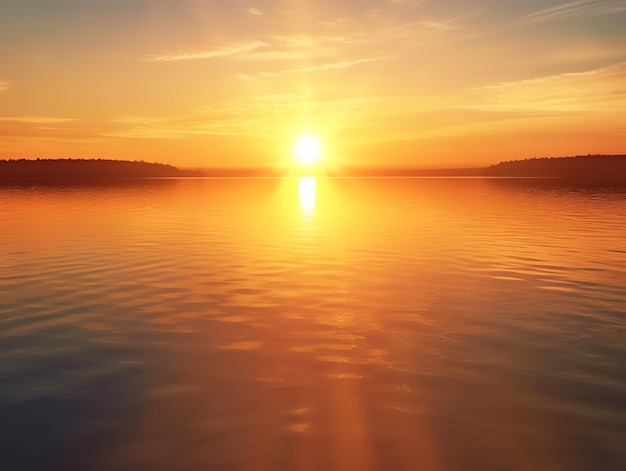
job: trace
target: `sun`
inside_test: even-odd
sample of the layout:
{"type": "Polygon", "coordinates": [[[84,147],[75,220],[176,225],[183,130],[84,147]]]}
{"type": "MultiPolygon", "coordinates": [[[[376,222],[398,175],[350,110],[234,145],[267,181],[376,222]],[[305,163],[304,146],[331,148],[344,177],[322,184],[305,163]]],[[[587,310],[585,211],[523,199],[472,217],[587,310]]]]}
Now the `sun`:
{"type": "Polygon", "coordinates": [[[296,160],[299,165],[305,167],[310,167],[316,164],[321,159],[322,155],[320,140],[315,136],[307,134],[299,137],[298,138],[295,143],[293,152],[296,160]]]}

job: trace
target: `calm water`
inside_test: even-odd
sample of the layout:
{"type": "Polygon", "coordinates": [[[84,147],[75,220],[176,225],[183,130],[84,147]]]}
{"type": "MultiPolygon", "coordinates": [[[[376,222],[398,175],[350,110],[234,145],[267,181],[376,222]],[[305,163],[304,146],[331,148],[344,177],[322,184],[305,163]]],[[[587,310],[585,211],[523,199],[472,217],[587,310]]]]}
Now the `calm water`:
{"type": "Polygon", "coordinates": [[[318,179],[250,179],[166,180],[107,187],[0,186],[0,470],[579,470],[626,470],[626,190],[590,189],[483,179],[318,179]]]}

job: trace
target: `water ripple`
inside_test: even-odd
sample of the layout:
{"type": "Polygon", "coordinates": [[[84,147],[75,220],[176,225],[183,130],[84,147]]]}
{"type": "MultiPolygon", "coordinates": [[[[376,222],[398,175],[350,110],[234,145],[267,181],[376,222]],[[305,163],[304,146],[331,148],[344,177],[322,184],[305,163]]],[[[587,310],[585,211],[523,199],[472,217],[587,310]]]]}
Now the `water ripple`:
{"type": "Polygon", "coordinates": [[[626,466],[622,443],[626,420],[626,255],[621,224],[626,218],[626,200],[623,193],[515,186],[481,180],[396,179],[317,179],[314,206],[303,216],[296,180],[184,180],[122,187],[70,188],[2,188],[0,251],[0,413],[3,418],[0,452],[15,469],[279,469],[305,462],[318,469],[337,469],[332,458],[345,449],[376,469],[620,469],[626,466]]]}

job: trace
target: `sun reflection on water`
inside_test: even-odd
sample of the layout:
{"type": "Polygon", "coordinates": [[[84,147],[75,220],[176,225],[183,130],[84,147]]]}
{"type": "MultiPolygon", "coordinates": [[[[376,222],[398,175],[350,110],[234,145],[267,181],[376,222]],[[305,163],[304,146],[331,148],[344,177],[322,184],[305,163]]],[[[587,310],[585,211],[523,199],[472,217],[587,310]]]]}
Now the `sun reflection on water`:
{"type": "Polygon", "coordinates": [[[300,177],[298,188],[300,205],[302,213],[305,217],[310,217],[314,215],[316,195],[316,181],[315,177],[308,176],[306,177],[300,177]]]}

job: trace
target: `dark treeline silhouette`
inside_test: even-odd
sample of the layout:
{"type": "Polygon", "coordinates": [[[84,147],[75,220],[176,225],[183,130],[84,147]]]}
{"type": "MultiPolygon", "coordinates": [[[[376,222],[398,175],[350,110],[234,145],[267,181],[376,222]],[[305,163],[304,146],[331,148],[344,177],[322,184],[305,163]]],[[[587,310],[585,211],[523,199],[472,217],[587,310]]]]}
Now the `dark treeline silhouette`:
{"type": "Polygon", "coordinates": [[[25,181],[56,181],[89,182],[108,181],[137,178],[155,178],[193,176],[202,176],[201,172],[193,170],[183,170],[170,165],[140,161],[131,161],[100,159],[12,159],[8,160],[0,160],[0,180],[25,181]]]}
{"type": "Polygon", "coordinates": [[[549,177],[562,178],[573,181],[584,182],[602,182],[626,184],[626,155],[586,155],[586,156],[539,158],[501,162],[485,169],[484,176],[512,177],[549,177]]]}
{"type": "MultiPolygon", "coordinates": [[[[147,178],[186,177],[256,177],[260,176],[277,177],[289,174],[289,170],[277,168],[220,168],[189,170],[178,168],[168,164],[106,159],[11,159],[0,161],[0,181],[26,181],[88,183],[147,178]]],[[[507,177],[554,177],[578,182],[626,184],[626,155],[586,155],[588,156],[537,158],[502,162],[487,168],[432,169],[345,167],[335,170],[318,170],[315,174],[331,176],[484,176],[507,177]]]]}

